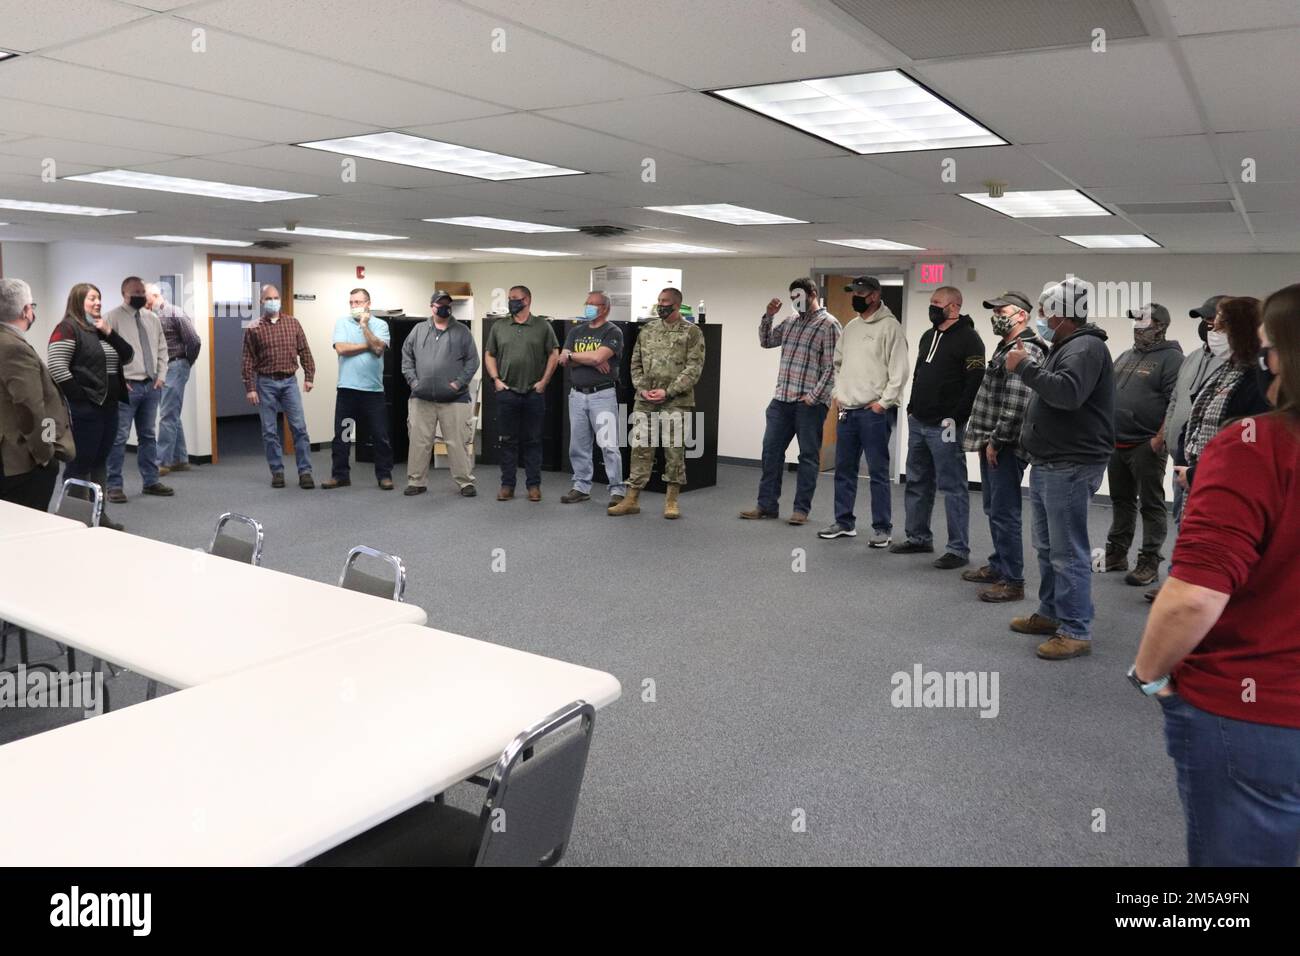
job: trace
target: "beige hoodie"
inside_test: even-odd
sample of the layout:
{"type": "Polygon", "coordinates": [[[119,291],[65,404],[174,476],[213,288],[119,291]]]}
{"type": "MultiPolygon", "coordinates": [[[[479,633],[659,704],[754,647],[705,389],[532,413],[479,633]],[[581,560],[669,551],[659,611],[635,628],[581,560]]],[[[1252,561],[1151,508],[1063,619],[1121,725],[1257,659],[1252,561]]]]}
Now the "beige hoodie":
{"type": "Polygon", "coordinates": [[[884,302],[867,320],[858,315],[845,325],[837,345],[834,358],[835,380],[833,395],[841,408],[860,408],[877,402],[886,408],[898,407],[909,373],[906,341],[901,324],[884,302]]]}

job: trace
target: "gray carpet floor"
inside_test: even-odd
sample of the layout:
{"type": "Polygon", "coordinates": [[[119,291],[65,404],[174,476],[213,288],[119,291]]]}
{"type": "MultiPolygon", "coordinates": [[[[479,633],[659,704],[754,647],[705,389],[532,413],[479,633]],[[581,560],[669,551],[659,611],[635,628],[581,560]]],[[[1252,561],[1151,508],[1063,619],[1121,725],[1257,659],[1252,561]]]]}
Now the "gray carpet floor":
{"type": "MultiPolygon", "coordinates": [[[[680,522],[660,518],[662,496],[647,495],[641,516],[608,519],[601,500],[562,506],[566,475],[544,472],[542,503],[495,501],[496,469],[479,465],[479,497],[460,499],[445,472],[434,472],[430,493],[412,498],[399,491],[379,491],[369,465],[354,466],[352,487],[333,491],[271,490],[254,431],[224,425],[222,461],[165,479],[177,489],[174,499],[142,498],[133,457],[127,459],[129,503],[112,509],[130,532],[189,547],[206,545],[216,515],[230,509],[258,517],[266,527],[265,565],[323,581],[335,581],[348,547],[363,543],[403,556],[409,571],[407,600],[427,609],[432,626],[609,671],[623,683],[623,698],[600,713],[568,864],[1183,865],[1183,817],[1155,703],[1142,699],[1125,680],[1149,607],[1120,574],[1095,575],[1096,643],[1091,657],[1050,664],[1034,657],[1036,639],[1009,632],[1007,621],[1037,604],[985,605],[955,571],[934,570],[927,555],[901,556],[867,549],[864,537],[823,542],[814,533],[833,518],[830,475],[819,482],[810,526],[739,521],[735,513],[754,502],[758,470],[720,465],[718,486],[683,494],[680,522]],[[891,674],[924,670],[998,672],[1000,711],[988,720],[972,709],[904,709],[891,706],[891,674]],[[490,571],[497,548],[505,550],[506,572],[490,571]],[[791,570],[801,548],[807,570],[791,570]]],[[[67,711],[0,711],[0,742],[78,719],[67,711]]],[[[143,699],[144,681],[128,674],[112,682],[115,709],[143,699]]],[[[975,492],[972,496],[972,540],[976,559],[989,552],[989,534],[975,492]]],[[[1093,544],[1103,541],[1111,512],[1098,501],[1091,522],[1093,544]]],[[[329,453],[313,456],[317,480],[329,476],[329,453]]],[[[1029,589],[1038,578],[1025,527],[1029,589]]],[[[902,526],[902,490],[895,489],[895,522],[902,526]]],[[[943,541],[942,499],[934,527],[943,541]]],[[[788,475],[784,503],[787,514],[794,476],[788,475]]],[[[50,649],[34,639],[34,659],[50,649]]]]}

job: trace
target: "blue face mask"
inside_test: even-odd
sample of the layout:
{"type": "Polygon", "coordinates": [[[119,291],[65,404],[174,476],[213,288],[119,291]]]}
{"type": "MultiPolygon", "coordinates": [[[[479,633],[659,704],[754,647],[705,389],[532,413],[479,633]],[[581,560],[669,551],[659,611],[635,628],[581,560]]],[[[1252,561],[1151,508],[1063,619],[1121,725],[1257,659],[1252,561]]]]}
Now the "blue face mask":
{"type": "Polygon", "coordinates": [[[1036,325],[1038,332],[1043,339],[1050,343],[1054,339],[1055,330],[1050,327],[1045,319],[1041,318],[1036,318],[1036,325]]]}
{"type": "Polygon", "coordinates": [[[595,320],[599,313],[599,307],[591,304],[586,304],[584,311],[584,318],[589,321],[595,320]]]}

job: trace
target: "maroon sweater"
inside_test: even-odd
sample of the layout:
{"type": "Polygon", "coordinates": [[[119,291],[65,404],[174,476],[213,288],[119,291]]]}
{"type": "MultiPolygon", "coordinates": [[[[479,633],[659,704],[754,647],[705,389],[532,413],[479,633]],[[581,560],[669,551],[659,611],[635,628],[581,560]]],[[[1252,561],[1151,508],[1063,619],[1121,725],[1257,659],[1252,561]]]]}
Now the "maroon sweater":
{"type": "Polygon", "coordinates": [[[1193,652],[1172,672],[1177,692],[1196,707],[1223,717],[1300,729],[1300,424],[1274,413],[1227,425],[1208,445],[1199,460],[1198,475],[1183,518],[1169,574],[1177,579],[1231,596],[1221,616],[1193,652]],[[1244,700],[1247,679],[1253,681],[1255,701],[1244,700]],[[1253,420],[1253,437],[1244,425],[1253,420]]]}

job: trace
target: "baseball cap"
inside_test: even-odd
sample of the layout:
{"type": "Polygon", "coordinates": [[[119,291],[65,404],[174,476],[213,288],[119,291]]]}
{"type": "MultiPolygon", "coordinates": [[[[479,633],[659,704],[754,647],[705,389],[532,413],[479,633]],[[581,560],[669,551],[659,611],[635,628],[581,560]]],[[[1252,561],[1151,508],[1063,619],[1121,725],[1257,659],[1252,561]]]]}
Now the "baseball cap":
{"type": "Polygon", "coordinates": [[[1039,298],[1039,304],[1042,308],[1044,315],[1072,319],[1080,323],[1086,323],[1089,312],[1089,286],[1081,280],[1072,277],[1047,287],[1039,298]]]}
{"type": "Polygon", "coordinates": [[[1210,296],[1199,308],[1189,310],[1189,317],[1202,318],[1211,322],[1214,320],[1218,303],[1227,296],[1223,294],[1210,296]]]}
{"type": "Polygon", "coordinates": [[[989,309],[995,309],[1006,306],[1011,305],[1028,313],[1032,312],[1032,306],[1027,296],[1022,292],[1010,290],[995,298],[984,301],[983,306],[989,309]]]}
{"type": "Polygon", "coordinates": [[[1135,321],[1141,321],[1148,318],[1157,326],[1168,326],[1171,321],[1171,317],[1166,307],[1160,304],[1152,302],[1135,311],[1131,309],[1127,311],[1128,318],[1135,321]]]}
{"type": "Polygon", "coordinates": [[[434,304],[444,298],[450,301],[453,299],[452,295],[448,292],[444,290],[435,290],[431,297],[430,304],[434,304]]]}
{"type": "Polygon", "coordinates": [[[868,275],[862,275],[854,278],[850,284],[844,287],[844,292],[866,292],[881,291],[881,285],[879,281],[876,277],[868,275]]]}

